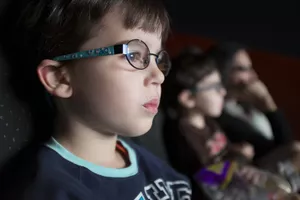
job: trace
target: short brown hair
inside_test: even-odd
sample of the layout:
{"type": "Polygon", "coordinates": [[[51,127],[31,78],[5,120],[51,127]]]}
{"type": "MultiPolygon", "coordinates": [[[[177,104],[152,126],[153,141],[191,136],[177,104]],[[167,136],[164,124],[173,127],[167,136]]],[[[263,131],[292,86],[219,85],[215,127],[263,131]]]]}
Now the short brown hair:
{"type": "Polygon", "coordinates": [[[121,10],[123,20],[123,24],[126,29],[130,29],[138,27],[145,31],[150,32],[161,31],[162,40],[165,41],[169,33],[169,18],[161,0],[31,0],[23,11],[21,19],[26,19],[21,21],[27,33],[27,43],[31,45],[35,43],[37,47],[36,52],[39,52],[38,59],[52,58],[61,55],[71,53],[77,51],[82,44],[90,37],[92,28],[101,21],[104,16],[113,9],[117,7],[121,10]]]}
{"type": "Polygon", "coordinates": [[[175,81],[177,86],[182,89],[191,89],[196,86],[197,83],[201,81],[208,75],[212,73],[217,70],[217,68],[215,62],[211,59],[207,57],[204,56],[206,55],[198,55],[200,56],[196,56],[190,57],[187,61],[182,63],[183,65],[184,66],[179,66],[179,68],[176,74],[175,81]]]}

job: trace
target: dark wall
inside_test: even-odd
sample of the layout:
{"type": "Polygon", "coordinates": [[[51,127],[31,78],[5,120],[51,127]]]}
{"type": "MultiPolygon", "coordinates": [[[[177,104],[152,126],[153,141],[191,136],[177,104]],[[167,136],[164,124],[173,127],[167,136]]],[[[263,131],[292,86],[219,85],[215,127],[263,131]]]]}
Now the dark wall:
{"type": "Polygon", "coordinates": [[[191,0],[179,1],[167,0],[167,6],[172,19],[172,25],[177,32],[186,33],[208,37],[220,40],[235,40],[246,44],[252,47],[259,49],[282,53],[296,56],[300,56],[300,32],[299,25],[300,13],[298,7],[299,3],[295,0],[277,1],[265,1],[251,0],[239,1],[235,0],[223,1],[206,0],[208,1],[191,0]]]}

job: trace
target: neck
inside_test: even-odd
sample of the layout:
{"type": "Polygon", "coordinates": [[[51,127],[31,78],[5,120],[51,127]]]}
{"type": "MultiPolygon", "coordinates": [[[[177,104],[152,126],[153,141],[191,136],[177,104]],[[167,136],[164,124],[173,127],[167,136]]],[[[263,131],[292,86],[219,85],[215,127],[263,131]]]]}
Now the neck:
{"type": "Polygon", "coordinates": [[[204,115],[200,114],[202,113],[196,112],[191,111],[191,112],[188,113],[188,119],[191,124],[192,125],[197,128],[200,129],[201,129],[205,128],[206,124],[204,115]]]}
{"type": "Polygon", "coordinates": [[[237,101],[237,97],[236,99],[235,96],[231,94],[231,93],[229,90],[225,98],[225,101],[237,101]]]}
{"type": "Polygon", "coordinates": [[[118,165],[123,165],[123,163],[120,164],[120,160],[124,161],[116,151],[117,135],[115,134],[104,134],[94,130],[90,128],[84,124],[76,120],[72,119],[60,118],[58,121],[55,133],[54,135],[57,141],[69,151],[75,155],[89,162],[106,167],[110,167],[114,168],[125,167],[118,165]]]}

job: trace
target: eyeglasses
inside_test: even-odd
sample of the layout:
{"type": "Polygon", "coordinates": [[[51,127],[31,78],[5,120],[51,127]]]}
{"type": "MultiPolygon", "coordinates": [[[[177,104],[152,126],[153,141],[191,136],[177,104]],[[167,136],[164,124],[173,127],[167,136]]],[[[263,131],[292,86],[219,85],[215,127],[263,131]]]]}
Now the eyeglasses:
{"type": "Polygon", "coordinates": [[[223,89],[224,89],[224,85],[221,82],[212,84],[202,87],[195,87],[190,90],[194,93],[206,91],[211,90],[215,90],[219,92],[220,91],[223,89]]]}
{"type": "Polygon", "coordinates": [[[112,46],[100,48],[84,51],[74,53],[60,56],[53,58],[53,60],[58,61],[63,61],[74,60],[78,59],[95,57],[102,56],[106,56],[120,54],[125,54],[126,58],[130,65],[136,69],[141,70],[145,69],[149,66],[150,62],[150,56],[155,56],[155,60],[158,67],[166,77],[171,69],[171,62],[169,56],[167,52],[163,50],[156,54],[150,52],[149,48],[146,43],[138,39],[133,39],[135,40],[131,40],[126,44],[120,44],[112,46]]]}
{"type": "Polygon", "coordinates": [[[234,66],[233,68],[232,66],[232,71],[239,72],[248,72],[253,70],[252,67],[242,66],[234,66]]]}

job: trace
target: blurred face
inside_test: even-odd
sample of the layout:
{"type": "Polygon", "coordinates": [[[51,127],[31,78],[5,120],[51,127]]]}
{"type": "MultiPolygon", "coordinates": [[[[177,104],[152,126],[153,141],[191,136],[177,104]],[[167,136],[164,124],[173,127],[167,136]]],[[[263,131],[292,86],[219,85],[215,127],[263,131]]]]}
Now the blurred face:
{"type": "Polygon", "coordinates": [[[250,58],[248,54],[245,50],[241,50],[236,53],[236,54],[233,61],[233,65],[231,73],[230,80],[231,84],[235,85],[246,84],[250,82],[257,77],[256,76],[256,75],[252,68],[252,63],[250,58]]]}
{"type": "Polygon", "coordinates": [[[211,117],[219,117],[223,109],[224,97],[226,95],[226,91],[222,85],[220,76],[218,72],[213,72],[213,73],[209,75],[200,82],[197,84],[196,89],[195,98],[195,109],[199,110],[203,115],[211,117]]]}
{"type": "MultiPolygon", "coordinates": [[[[121,54],[76,60],[73,65],[66,67],[69,85],[56,96],[62,97],[61,103],[67,116],[88,128],[101,133],[108,134],[118,134],[124,136],[137,136],[145,133],[150,129],[153,119],[157,112],[161,95],[161,85],[164,81],[164,76],[158,67],[155,61],[155,56],[152,55],[149,65],[146,69],[142,70],[136,69],[130,65],[125,55],[121,54]]],[[[87,50],[119,44],[125,44],[129,41],[135,39],[141,40],[148,46],[151,53],[156,54],[161,50],[161,42],[160,33],[147,33],[138,28],[131,30],[123,28],[121,16],[116,12],[111,12],[102,21],[103,27],[94,37],[85,42],[80,50],[87,50]]],[[[140,55],[133,55],[132,59],[134,59],[140,55]]]]}

